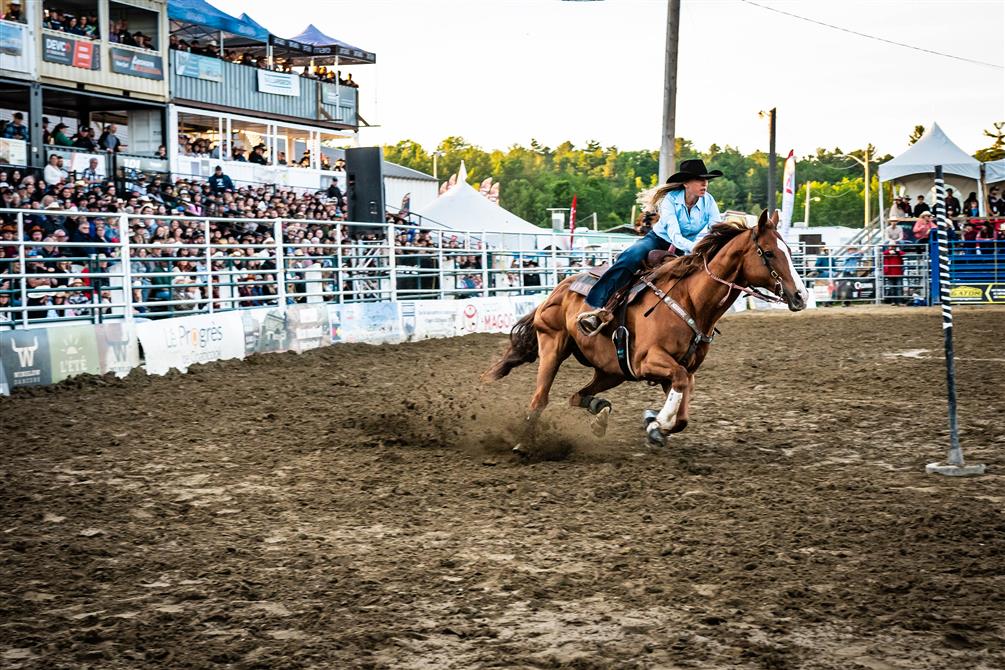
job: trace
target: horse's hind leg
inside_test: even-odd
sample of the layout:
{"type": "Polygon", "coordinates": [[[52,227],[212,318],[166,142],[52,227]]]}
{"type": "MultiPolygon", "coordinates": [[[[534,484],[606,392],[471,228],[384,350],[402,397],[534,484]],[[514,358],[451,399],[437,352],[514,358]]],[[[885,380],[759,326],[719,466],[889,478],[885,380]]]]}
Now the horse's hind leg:
{"type": "Polygon", "coordinates": [[[667,432],[674,433],[683,431],[688,425],[689,406],[694,386],[694,375],[689,373],[687,384],[683,391],[683,395],[676,415],[676,419],[672,428],[667,432]]]}
{"type": "Polygon", "coordinates": [[[574,394],[570,399],[570,406],[586,408],[593,417],[591,421],[591,428],[596,436],[601,437],[606,433],[610,413],[612,409],[611,403],[605,399],[596,397],[596,394],[619,385],[624,379],[619,375],[607,373],[600,370],[595,370],[593,379],[589,384],[574,394]]]}
{"type": "Polygon", "coordinates": [[[564,331],[554,332],[538,332],[539,353],[540,357],[536,380],[536,389],[529,406],[530,414],[528,419],[532,421],[537,419],[548,403],[550,390],[560,365],[570,354],[568,346],[568,335],[564,331]]]}

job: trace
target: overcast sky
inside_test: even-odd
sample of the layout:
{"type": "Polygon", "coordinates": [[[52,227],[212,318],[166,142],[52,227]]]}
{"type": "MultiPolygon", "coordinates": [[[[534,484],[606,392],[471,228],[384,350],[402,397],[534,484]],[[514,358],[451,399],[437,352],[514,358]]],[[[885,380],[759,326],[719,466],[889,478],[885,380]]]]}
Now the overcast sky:
{"type": "MultiPolygon", "coordinates": [[[[658,149],[660,141],[666,0],[610,0],[595,2],[492,0],[210,0],[223,10],[238,16],[243,10],[278,36],[291,37],[312,22],[329,35],[377,53],[378,65],[352,69],[361,87],[363,116],[382,127],[361,131],[362,144],[392,143],[410,137],[429,148],[445,136],[458,135],[489,150],[537,140],[551,147],[567,139],[578,145],[592,139],[624,149],[658,149]]],[[[778,152],[808,153],[818,147],[854,149],[871,142],[882,152],[897,154],[905,148],[912,126],[935,120],[968,154],[989,144],[981,130],[1005,118],[1005,70],[955,60],[883,43],[791,18],[736,0],[682,0],[676,135],[692,139],[702,150],[712,143],[737,146],[744,152],[767,148],[768,125],[757,113],[774,106],[778,109],[778,152]]],[[[1001,0],[757,0],[759,4],[886,39],[1001,66],[1005,63],[1005,3],[1001,0]]]]}

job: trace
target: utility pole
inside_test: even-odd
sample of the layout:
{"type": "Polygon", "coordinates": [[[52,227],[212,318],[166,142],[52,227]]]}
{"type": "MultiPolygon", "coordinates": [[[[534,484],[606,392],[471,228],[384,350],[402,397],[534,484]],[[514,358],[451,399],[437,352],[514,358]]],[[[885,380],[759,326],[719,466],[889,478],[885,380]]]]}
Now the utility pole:
{"type": "Polygon", "coordinates": [[[864,206],[864,229],[868,229],[871,222],[870,168],[869,164],[872,147],[868,142],[864,152],[864,160],[860,159],[855,156],[848,154],[840,154],[844,157],[851,159],[864,167],[864,197],[865,201],[864,206]]]}
{"type": "Polygon", "coordinates": [[[810,207],[810,200],[811,181],[807,181],[805,184],[806,189],[805,202],[804,222],[804,226],[809,227],[810,207]]]}
{"type": "Polygon", "coordinates": [[[769,215],[775,211],[776,207],[776,164],[777,160],[776,153],[776,108],[772,108],[769,112],[770,119],[769,157],[768,186],[768,203],[767,207],[769,215]]]}
{"type": "Polygon", "coordinates": [[[680,0],[668,0],[665,54],[664,101],[662,139],[659,160],[659,183],[663,184],[674,171],[675,159],[675,131],[678,42],[680,18],[680,0]]]}

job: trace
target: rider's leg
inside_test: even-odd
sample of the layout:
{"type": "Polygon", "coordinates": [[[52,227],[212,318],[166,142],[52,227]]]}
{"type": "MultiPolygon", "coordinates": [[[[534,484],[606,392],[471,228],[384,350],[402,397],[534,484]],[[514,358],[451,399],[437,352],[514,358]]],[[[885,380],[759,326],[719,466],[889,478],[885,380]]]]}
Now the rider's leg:
{"type": "Polygon", "coordinates": [[[586,304],[593,309],[580,315],[578,321],[583,332],[589,335],[599,332],[600,328],[611,320],[611,314],[604,308],[611,296],[628,282],[642,264],[650,251],[669,248],[669,243],[651,231],[649,233],[620,254],[615,262],[591,289],[586,299],[586,304]]]}

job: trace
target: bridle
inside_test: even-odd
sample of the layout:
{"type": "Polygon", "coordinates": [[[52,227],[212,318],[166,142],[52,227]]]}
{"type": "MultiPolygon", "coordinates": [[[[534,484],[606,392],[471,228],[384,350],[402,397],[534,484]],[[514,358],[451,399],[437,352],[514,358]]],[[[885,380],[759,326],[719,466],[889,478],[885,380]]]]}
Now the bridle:
{"type": "MultiPolygon", "coordinates": [[[[783,285],[782,278],[772,265],[764,250],[757,240],[756,228],[752,228],[751,233],[757,253],[772,277],[775,281],[775,290],[770,294],[761,292],[753,287],[740,285],[722,278],[713,273],[708,266],[707,257],[702,257],[704,269],[708,276],[717,282],[727,286],[732,290],[736,290],[758,299],[768,302],[781,303],[786,301],[780,296],[783,292],[783,285]]],[[[728,292],[719,303],[720,306],[730,297],[728,292]]]]}

